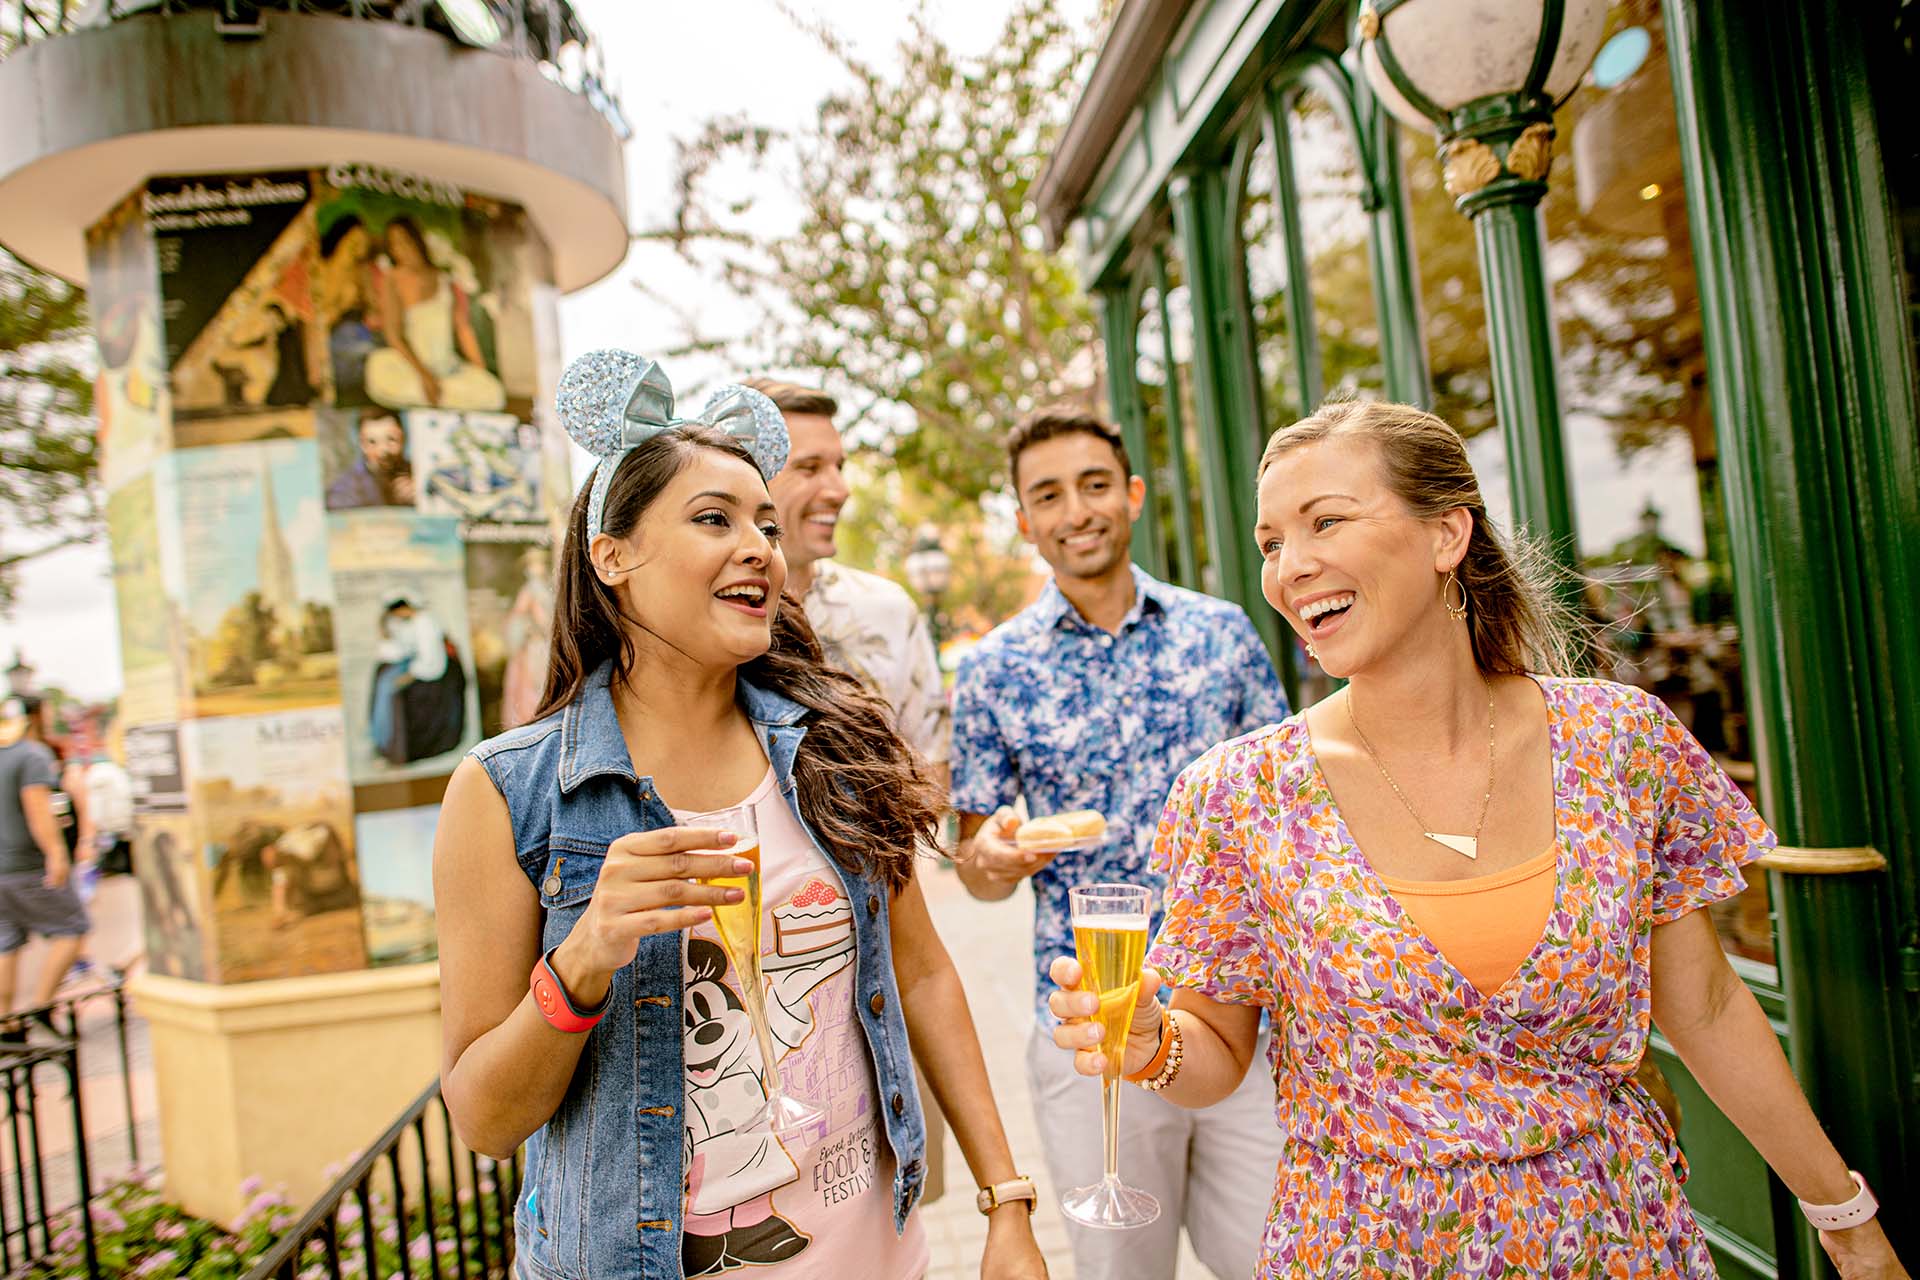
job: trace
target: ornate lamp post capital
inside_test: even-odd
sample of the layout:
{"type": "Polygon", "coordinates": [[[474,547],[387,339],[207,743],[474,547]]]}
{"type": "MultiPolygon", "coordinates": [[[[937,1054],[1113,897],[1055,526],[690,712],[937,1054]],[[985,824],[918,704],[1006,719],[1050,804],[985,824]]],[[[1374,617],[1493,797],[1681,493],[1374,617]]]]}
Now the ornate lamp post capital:
{"type": "Polygon", "coordinates": [[[1565,464],[1553,328],[1539,212],[1553,160],[1555,108],[1574,91],[1602,44],[1609,0],[1363,0],[1355,23],[1365,75],[1381,105],[1403,123],[1435,133],[1446,190],[1473,223],[1486,295],[1488,335],[1496,408],[1506,440],[1516,516],[1566,562],[1577,562],[1576,530],[1565,464]]]}
{"type": "Polygon", "coordinates": [[[1534,205],[1544,196],[1553,153],[1555,107],[1573,91],[1600,46],[1607,9],[1606,0],[1510,0],[1490,17],[1472,0],[1365,0],[1356,21],[1367,78],[1383,105],[1404,124],[1438,133],[1445,184],[1461,211],[1471,215],[1498,204],[1534,205]]]}

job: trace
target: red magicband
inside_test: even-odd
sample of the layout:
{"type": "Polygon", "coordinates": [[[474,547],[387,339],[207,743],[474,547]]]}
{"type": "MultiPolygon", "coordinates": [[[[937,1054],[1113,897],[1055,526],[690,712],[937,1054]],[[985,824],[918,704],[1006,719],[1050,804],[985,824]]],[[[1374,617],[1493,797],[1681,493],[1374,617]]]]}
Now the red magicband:
{"type": "Polygon", "coordinates": [[[551,961],[554,948],[542,955],[531,973],[530,986],[536,1005],[544,1018],[556,1029],[568,1033],[584,1033],[600,1022],[610,1004],[611,994],[593,1009],[583,1010],[577,1007],[553,968],[551,961]]]}

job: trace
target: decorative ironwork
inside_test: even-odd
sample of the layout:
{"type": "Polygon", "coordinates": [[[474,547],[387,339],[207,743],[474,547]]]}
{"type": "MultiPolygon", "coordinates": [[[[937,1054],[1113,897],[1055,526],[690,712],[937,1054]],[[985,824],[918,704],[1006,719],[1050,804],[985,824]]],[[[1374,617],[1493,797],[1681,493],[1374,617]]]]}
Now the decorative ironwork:
{"type": "Polygon", "coordinates": [[[1443,173],[1444,186],[1449,194],[1459,199],[1479,191],[1500,175],[1501,169],[1500,161],[1491,148],[1478,140],[1466,139],[1448,146],[1443,173]]]}
{"type": "Polygon", "coordinates": [[[379,1280],[383,1275],[407,1277],[504,1277],[511,1274],[514,1249],[513,1215],[519,1189],[519,1158],[495,1162],[460,1148],[436,1078],[245,1275],[242,1280],[292,1280],[315,1271],[337,1280],[348,1274],[379,1280]],[[375,1222],[376,1174],[381,1163],[388,1168],[392,1215],[400,1247],[384,1249],[375,1222]],[[356,1212],[343,1223],[341,1210],[350,1200],[356,1212]],[[466,1187],[459,1185],[463,1162],[469,1175],[466,1187]],[[435,1117],[435,1140],[429,1140],[429,1117],[435,1117]],[[423,1235],[427,1243],[417,1256],[413,1246],[423,1235]],[[393,1258],[393,1266],[382,1270],[382,1256],[393,1258]]]}
{"type": "MultiPolygon", "coordinates": [[[[21,47],[135,18],[212,13],[223,35],[250,38],[263,34],[271,13],[278,12],[400,24],[433,31],[471,48],[476,42],[453,25],[437,0],[15,0],[0,6],[0,58],[21,47]]],[[[587,99],[612,125],[622,139],[632,132],[608,83],[601,49],[576,14],[570,0],[479,0],[493,18],[501,37],[491,44],[478,46],[496,54],[533,60],[547,79],[587,99]]]]}
{"type": "Polygon", "coordinates": [[[1532,181],[1544,181],[1552,164],[1555,130],[1551,124],[1535,123],[1523,130],[1510,146],[1506,158],[1507,171],[1519,178],[1532,181]]]}
{"type": "Polygon", "coordinates": [[[103,986],[59,999],[48,1005],[9,1015],[0,1029],[0,1087],[6,1095],[0,1125],[0,1273],[18,1274],[55,1252],[56,1228],[64,1228],[70,1215],[81,1234],[82,1257],[88,1278],[102,1276],[96,1251],[92,1214],[86,1210],[94,1197],[92,1151],[80,1091],[82,1072],[79,1021],[80,1006],[107,1000],[112,1001],[127,1128],[129,1167],[141,1168],[131,1075],[126,1000],[117,978],[103,986]],[[50,1109],[38,1088],[38,1077],[50,1066],[65,1086],[66,1124],[45,1113],[50,1109]],[[71,1132],[72,1153],[43,1144],[62,1128],[71,1132]]]}

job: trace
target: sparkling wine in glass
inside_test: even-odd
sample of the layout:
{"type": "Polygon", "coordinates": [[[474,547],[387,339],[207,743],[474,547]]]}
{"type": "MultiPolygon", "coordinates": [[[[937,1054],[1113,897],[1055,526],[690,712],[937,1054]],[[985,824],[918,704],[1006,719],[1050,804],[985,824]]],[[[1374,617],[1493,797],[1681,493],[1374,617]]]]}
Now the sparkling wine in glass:
{"type": "Polygon", "coordinates": [[[765,1128],[779,1134],[805,1129],[828,1118],[821,1108],[784,1092],[777,1063],[778,1047],[773,1040],[767,1019],[761,957],[761,932],[763,916],[760,867],[761,851],[755,814],[751,804],[680,817],[680,824],[689,828],[711,828],[734,833],[737,842],[724,852],[754,864],[746,875],[717,877],[708,882],[717,887],[744,889],[742,902],[712,906],[715,929],[742,987],[742,999],[761,1052],[761,1077],[766,1099],[744,1124],[749,1129],[765,1128]]]}
{"type": "Polygon", "coordinates": [[[1150,893],[1145,887],[1117,884],[1098,884],[1071,889],[1070,907],[1083,989],[1099,995],[1097,1022],[1104,1029],[1100,1049],[1104,1055],[1103,1096],[1104,1175],[1099,1182],[1067,1192],[1062,1199],[1063,1212],[1071,1220],[1090,1227],[1120,1229],[1144,1226],[1158,1218],[1161,1207],[1151,1194],[1123,1184],[1118,1173],[1118,1108],[1122,1089],[1121,1072],[1128,1032],[1137,1000],[1148,936],[1150,893]]]}

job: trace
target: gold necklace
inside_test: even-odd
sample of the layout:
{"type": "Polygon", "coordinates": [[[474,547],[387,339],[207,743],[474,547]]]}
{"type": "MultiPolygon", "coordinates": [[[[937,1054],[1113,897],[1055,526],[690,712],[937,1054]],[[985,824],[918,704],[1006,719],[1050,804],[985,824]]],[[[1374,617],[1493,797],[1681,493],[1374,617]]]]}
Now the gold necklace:
{"type": "Polygon", "coordinates": [[[1387,769],[1376,750],[1359,725],[1354,708],[1354,699],[1351,684],[1348,688],[1347,710],[1354,728],[1369,756],[1417,825],[1422,828],[1424,837],[1471,859],[1477,859],[1477,847],[1487,814],[1494,782],[1495,763],[1494,700],[1490,682],[1483,674],[1482,679],[1488,695],[1488,721],[1489,737],[1487,786],[1478,820],[1471,836],[1447,834],[1425,829],[1427,825],[1420,817],[1387,769]]]}

